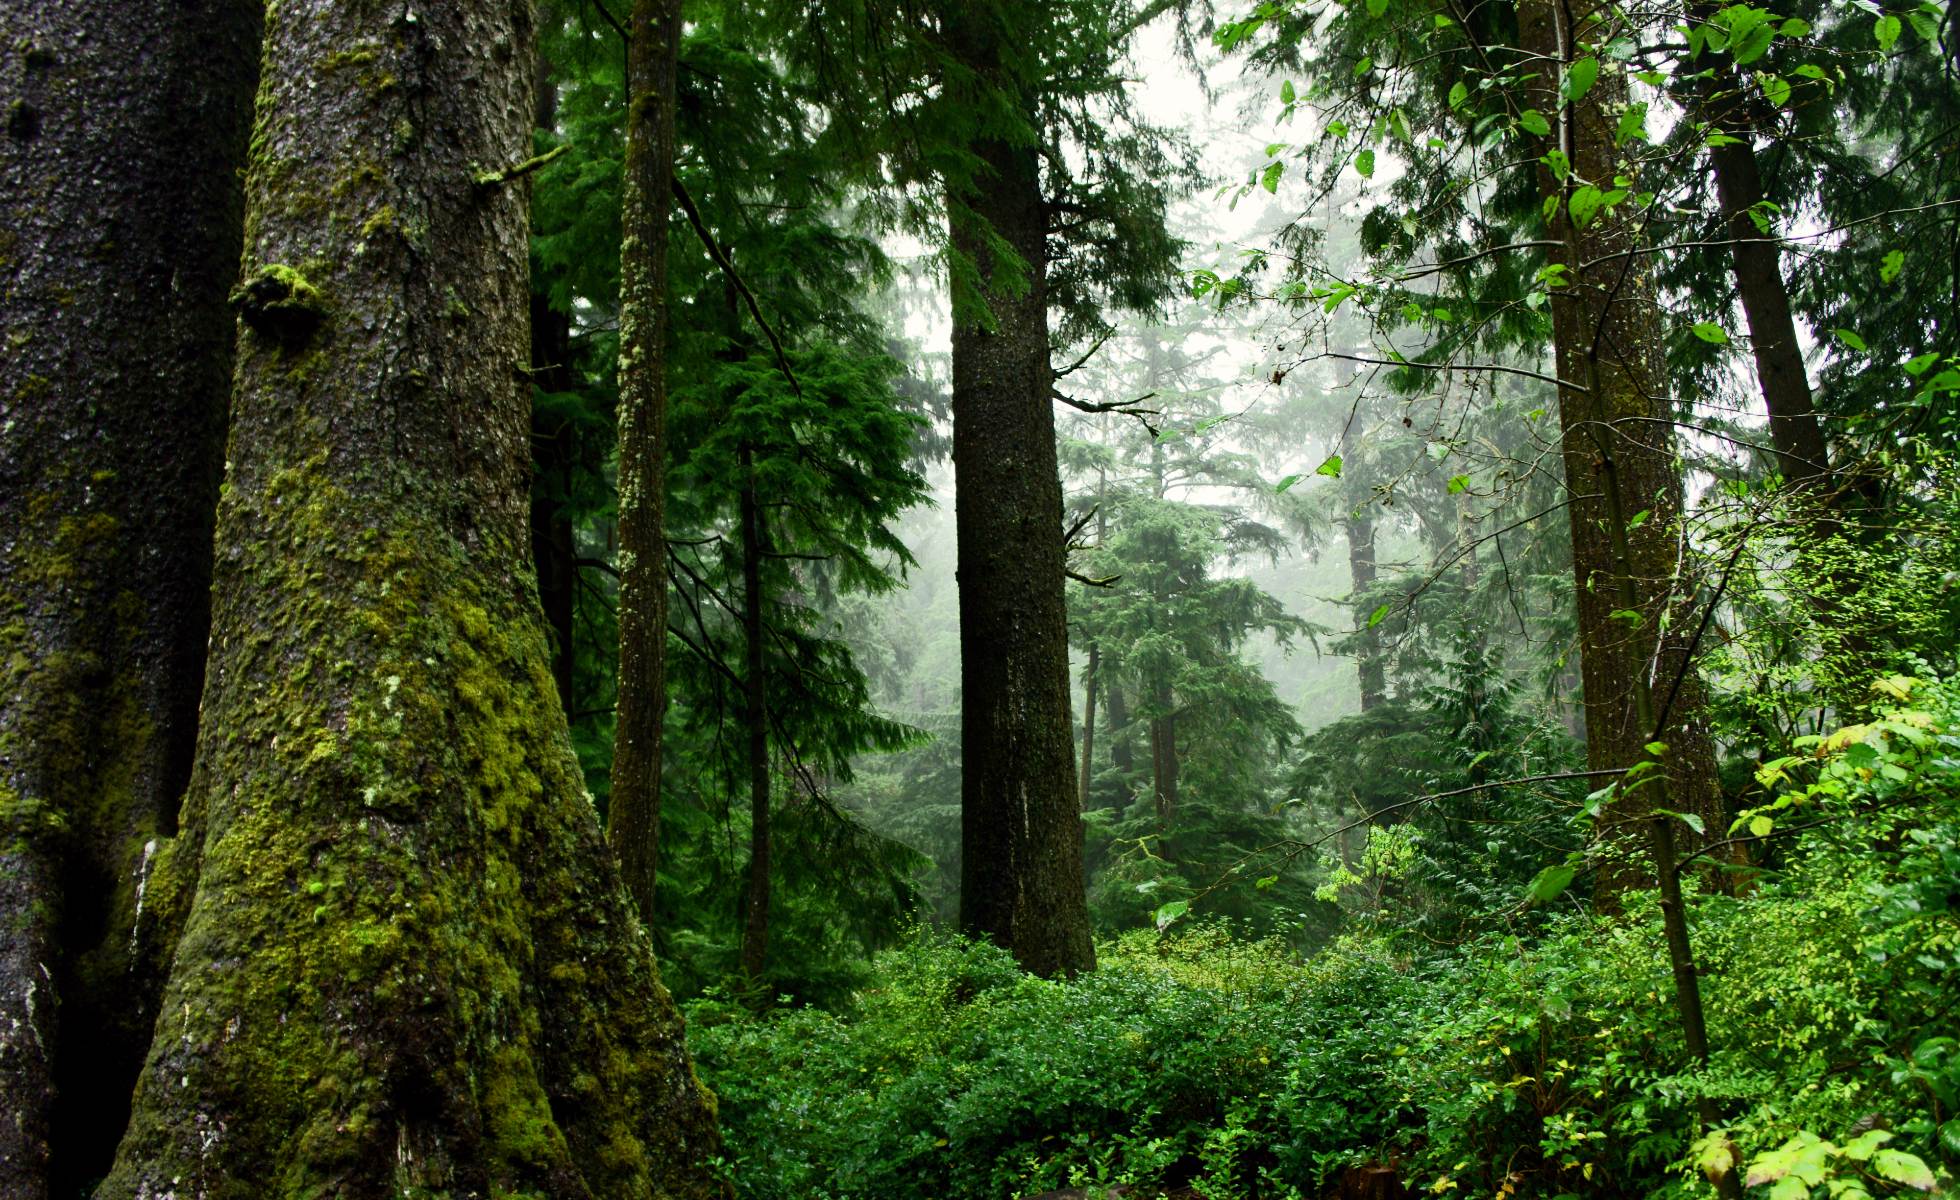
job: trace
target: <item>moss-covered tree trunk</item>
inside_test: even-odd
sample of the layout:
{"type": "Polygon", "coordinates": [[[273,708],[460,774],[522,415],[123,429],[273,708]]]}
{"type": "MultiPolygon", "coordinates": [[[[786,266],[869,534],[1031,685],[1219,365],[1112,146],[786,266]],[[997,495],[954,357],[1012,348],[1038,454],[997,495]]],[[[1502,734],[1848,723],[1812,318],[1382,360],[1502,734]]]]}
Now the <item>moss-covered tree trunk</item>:
{"type": "MultiPolygon", "coordinates": [[[[1661,347],[1661,319],[1648,258],[1636,253],[1637,222],[1621,213],[1601,213],[1582,229],[1571,220],[1564,197],[1583,181],[1609,181],[1624,168],[1616,149],[1617,114],[1626,101],[1626,75],[1607,69],[1578,103],[1560,107],[1558,65],[1587,54],[1605,13],[1594,0],[1521,0],[1517,7],[1523,49],[1537,56],[1531,101],[1542,111],[1555,114],[1554,146],[1568,156],[1572,174],[1562,181],[1541,167],[1541,187],[1562,202],[1551,228],[1569,272],[1552,302],[1563,450],[1574,565],[1589,768],[1624,771],[1650,757],[1647,744],[1660,742],[1671,809],[1698,815],[1715,837],[1726,825],[1701,685],[1692,654],[1689,585],[1677,576],[1685,503],[1675,445],[1674,410],[1661,347]],[[1653,718],[1642,717],[1642,693],[1654,696],[1653,718]]],[[[1630,791],[1602,812],[1598,826],[1603,855],[1595,890],[1604,901],[1652,876],[1643,851],[1650,805],[1645,793],[1630,791]]]]}
{"type": "Polygon", "coordinates": [[[712,1102],[692,1075],[680,1025],[584,794],[551,677],[527,544],[526,181],[507,172],[528,153],[533,65],[529,4],[510,0],[358,4],[288,0],[269,12],[248,190],[245,280],[225,492],[218,508],[212,638],[197,756],[178,837],[158,855],[148,886],[151,907],[183,929],[128,1131],[98,1197],[432,1196],[707,1197],[724,1192],[704,1162],[717,1146],[712,1102]]]}
{"type": "Polygon", "coordinates": [[[665,532],[666,430],[667,227],[675,145],[675,80],[681,19],[678,0],[634,0],[630,12],[626,79],[628,99],[622,205],[619,396],[619,647],[615,738],[607,832],[640,913],[652,920],[658,852],[662,728],[666,706],[667,573],[665,532]]]}
{"type": "Polygon", "coordinates": [[[0,1197],[72,1196],[107,1169],[154,1020],[167,948],[147,918],[146,891],[158,844],[172,832],[194,747],[208,617],[212,522],[221,467],[234,321],[224,299],[236,277],[243,202],[237,171],[244,161],[258,51],[259,5],[251,0],[214,0],[159,9],[112,0],[0,0],[0,106],[8,115],[0,143],[0,592],[0,1197]]]}
{"type": "MultiPolygon", "coordinates": [[[[1055,442],[1045,271],[1047,229],[1036,148],[1030,143],[983,139],[969,148],[984,166],[971,193],[950,196],[952,250],[973,269],[990,321],[957,303],[952,337],[954,438],[962,665],[962,924],[1010,950],[1025,968],[1043,975],[1070,974],[1093,967],[1082,864],[1082,828],[1075,788],[1066,624],[1062,499],[1055,442]]],[[[947,39],[952,53],[984,80],[1011,88],[1000,68],[1000,42],[1019,5],[948,7],[947,39]]]]}

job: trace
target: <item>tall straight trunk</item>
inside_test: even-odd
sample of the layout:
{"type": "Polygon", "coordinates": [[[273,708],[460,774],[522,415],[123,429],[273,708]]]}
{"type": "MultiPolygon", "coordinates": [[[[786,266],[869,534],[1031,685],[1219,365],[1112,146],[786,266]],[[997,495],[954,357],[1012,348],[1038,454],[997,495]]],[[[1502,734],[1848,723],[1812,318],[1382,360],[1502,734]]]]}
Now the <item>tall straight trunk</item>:
{"type": "Polygon", "coordinates": [[[1373,606],[1370,594],[1377,577],[1375,523],[1371,508],[1365,503],[1344,520],[1349,556],[1351,593],[1355,598],[1353,609],[1357,626],[1355,655],[1360,697],[1360,710],[1364,713],[1377,709],[1386,699],[1385,668],[1378,629],[1370,624],[1373,606]]]}
{"type": "MultiPolygon", "coordinates": [[[[1827,488],[1832,478],[1827,445],[1815,408],[1781,262],[1778,239],[1758,228],[1751,215],[1765,198],[1744,89],[1728,52],[1709,52],[1688,101],[1696,116],[1728,135],[1729,141],[1707,148],[1719,205],[1726,223],[1734,278],[1749,334],[1756,375],[1769,418],[1769,439],[1780,472],[1791,485],[1827,488]]],[[[1690,19],[1706,20],[1712,12],[1706,4],[1690,4],[1690,19]]]]}
{"type": "Polygon", "coordinates": [[[1098,672],[1100,655],[1099,644],[1092,641],[1089,646],[1083,682],[1085,702],[1079,783],[1079,803],[1084,810],[1088,809],[1095,743],[1095,726],[1097,711],[1098,672]]]}
{"type": "Polygon", "coordinates": [[[383,6],[310,1],[270,9],[247,195],[246,266],[226,486],[217,517],[211,647],[196,757],[178,836],[155,856],[146,910],[182,930],[127,1133],[98,1196],[428,1195],[719,1196],[713,1102],[693,1078],[681,1027],[585,796],[549,670],[527,547],[526,182],[503,171],[528,153],[533,31],[528,5],[502,0],[383,6]]]}
{"type": "MultiPolygon", "coordinates": [[[[1562,244],[1570,284],[1554,293],[1552,303],[1563,449],[1574,565],[1589,768],[1622,771],[1648,758],[1647,743],[1665,743],[1664,771],[1674,810],[1695,814],[1716,837],[1726,828],[1702,686],[1689,646],[1694,627],[1676,577],[1684,493],[1675,448],[1674,415],[1660,345],[1661,318],[1647,257],[1635,254],[1635,222],[1618,214],[1602,214],[1583,230],[1575,226],[1562,202],[1551,235],[1562,244]],[[1639,696],[1648,691],[1670,701],[1661,729],[1640,714],[1639,696]]],[[[1575,180],[1610,180],[1622,167],[1615,150],[1616,106],[1625,103],[1625,76],[1606,70],[1578,104],[1559,109],[1553,69],[1542,65],[1531,89],[1534,103],[1559,121],[1553,134],[1572,165],[1572,178],[1562,183],[1541,167],[1541,187],[1562,199],[1575,180]]],[[[1639,853],[1650,805],[1644,793],[1630,792],[1600,814],[1597,826],[1604,854],[1595,889],[1605,903],[1651,877],[1639,853]]],[[[1596,22],[1597,0],[1520,0],[1518,12],[1523,48],[1547,65],[1571,61],[1596,22]]]]}
{"type": "Polygon", "coordinates": [[[675,85],[680,27],[679,0],[632,0],[626,74],[628,100],[622,206],[619,390],[619,650],[616,725],[607,832],[642,920],[653,920],[657,866],[667,618],[666,544],[664,528],[667,442],[666,431],[667,225],[670,208],[675,140],[675,85]]]}
{"type": "MultiPolygon", "coordinates": [[[[1675,526],[1682,516],[1682,486],[1674,461],[1672,416],[1659,346],[1659,308],[1637,248],[1635,223],[1610,213],[1581,230],[1562,203],[1551,225],[1570,270],[1569,285],[1553,295],[1561,416],[1579,599],[1589,758],[1594,769],[1649,768],[1640,778],[1622,777],[1619,795],[1599,816],[1606,852],[1596,887],[1605,904],[1642,880],[1634,838],[1644,833],[1652,877],[1659,887],[1665,940],[1685,1047],[1698,1068],[1710,1061],[1704,1013],[1681,889],[1676,811],[1699,815],[1718,838],[1726,827],[1688,634],[1672,592],[1675,526]],[[1650,505],[1646,521],[1635,521],[1638,504],[1650,505]],[[1657,696],[1674,702],[1664,716],[1657,696]]],[[[1537,56],[1530,93],[1539,106],[1559,116],[1558,138],[1576,179],[1611,179],[1618,168],[1613,118],[1626,100],[1625,75],[1607,70],[1581,101],[1559,110],[1559,76],[1596,34],[1605,11],[1600,0],[1520,0],[1518,12],[1522,49],[1537,56]]],[[[1563,201],[1572,185],[1541,169],[1541,188],[1563,201]]],[[[1720,1123],[1712,1097],[1697,1098],[1697,1117],[1707,1129],[1720,1123]]],[[[1735,1171],[1715,1179],[1724,1200],[1741,1196],[1735,1171]]]]}
{"type": "Polygon", "coordinates": [[[1386,699],[1385,667],[1379,630],[1369,622],[1375,605],[1370,595],[1377,579],[1376,534],[1372,489],[1368,485],[1358,446],[1351,425],[1343,433],[1340,450],[1343,460],[1342,482],[1353,505],[1343,524],[1348,549],[1352,609],[1356,623],[1355,654],[1361,713],[1367,713],[1379,707],[1386,699]]]}
{"type": "MultiPolygon", "coordinates": [[[[1066,625],[1062,499],[1055,442],[1045,280],[1047,223],[1034,145],[979,139],[968,148],[981,165],[976,186],[948,196],[953,251],[974,266],[991,324],[957,305],[952,337],[954,430],[963,701],[961,923],[1009,950],[1026,969],[1042,975],[1070,974],[1094,967],[1082,863],[1082,829],[1075,789],[1066,625]]],[[[1001,31],[981,9],[950,5],[946,39],[953,54],[984,79],[1000,75],[1001,31]]]]}
{"type": "Polygon", "coordinates": [[[770,772],[767,743],[768,710],[764,655],[763,597],[761,567],[765,546],[758,501],[752,448],[745,442],[740,449],[741,489],[739,503],[742,528],[743,616],[745,647],[743,720],[745,725],[750,791],[751,835],[741,959],[745,974],[753,982],[761,979],[766,959],[771,893],[770,772]]]}
{"type": "Polygon", "coordinates": [[[0,28],[6,31],[0,102],[10,116],[0,146],[0,466],[0,1058],[0,1196],[71,1196],[107,1170],[155,1018],[172,932],[144,902],[158,846],[172,835],[194,749],[209,616],[211,557],[235,322],[225,299],[237,275],[243,206],[241,186],[262,19],[255,0],[219,0],[160,9],[113,0],[0,0],[0,28]]]}
{"type": "MultiPolygon", "coordinates": [[[[1159,833],[1168,839],[1174,827],[1178,802],[1178,764],[1175,716],[1169,710],[1173,698],[1167,690],[1161,688],[1155,698],[1161,714],[1152,718],[1149,729],[1152,757],[1153,794],[1159,833]]],[[[1167,847],[1163,854],[1168,858],[1169,852],[1167,847]]]]}
{"type": "MultiPolygon", "coordinates": [[[[575,692],[575,625],[578,579],[573,524],[568,500],[577,459],[573,433],[534,405],[531,429],[533,473],[531,497],[531,545],[538,589],[550,638],[552,672],[561,704],[569,716],[578,710],[575,692]]],[[[569,364],[571,322],[567,315],[555,312],[535,289],[531,295],[531,382],[537,390],[558,393],[571,391],[575,383],[569,364]]]]}

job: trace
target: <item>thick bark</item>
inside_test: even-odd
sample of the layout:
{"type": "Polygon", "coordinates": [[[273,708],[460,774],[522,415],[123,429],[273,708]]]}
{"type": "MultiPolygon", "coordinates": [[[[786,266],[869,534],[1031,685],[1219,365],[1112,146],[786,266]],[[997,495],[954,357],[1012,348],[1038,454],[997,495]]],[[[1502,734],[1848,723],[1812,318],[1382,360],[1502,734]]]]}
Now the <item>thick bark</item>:
{"type": "MultiPolygon", "coordinates": [[[[1631,253],[1637,234],[1628,218],[1607,212],[1580,230],[1561,204],[1552,232],[1569,267],[1567,283],[1552,299],[1564,461],[1573,552],[1589,766],[1596,770],[1628,769],[1649,756],[1645,746],[1656,739],[1667,746],[1663,766],[1673,809],[1698,815],[1711,832],[1727,828],[1700,680],[1689,650],[1694,627],[1677,569],[1684,492],[1675,452],[1674,416],[1660,348],[1661,318],[1646,257],[1631,253]],[[1672,700],[1660,729],[1639,712],[1644,691],[1672,700]]],[[[1615,151],[1616,112],[1625,99],[1625,75],[1608,69],[1579,103],[1560,110],[1550,67],[1541,67],[1531,90],[1534,104],[1560,122],[1553,135],[1570,159],[1573,180],[1609,180],[1622,168],[1615,151]]],[[[1650,877],[1640,850],[1650,797],[1636,789],[1606,808],[1597,825],[1605,854],[1596,879],[1597,895],[1605,902],[1650,877]]],[[[1517,9],[1523,47],[1549,65],[1571,60],[1590,34],[1594,0],[1522,0],[1517,9]]],[[[1567,187],[1541,167],[1541,187],[1562,198],[1567,187]]]]}
{"type": "Polygon", "coordinates": [[[743,715],[750,780],[751,835],[741,960],[746,975],[751,982],[761,980],[766,960],[771,889],[770,771],[767,744],[768,713],[764,653],[763,594],[760,569],[765,548],[758,502],[752,448],[744,442],[739,453],[743,475],[739,504],[742,533],[744,596],[743,622],[745,646],[743,715]]]}
{"type": "Polygon", "coordinates": [[[657,866],[667,613],[666,543],[664,529],[667,439],[665,374],[667,222],[670,209],[675,137],[675,84],[680,26],[679,0],[633,0],[626,77],[629,98],[623,183],[619,387],[619,651],[615,741],[607,832],[641,916],[652,920],[657,866]]]}
{"type": "MultiPolygon", "coordinates": [[[[978,272],[992,327],[963,310],[956,313],[952,339],[954,440],[961,619],[963,785],[961,917],[964,927],[1009,949],[1024,967],[1042,975],[1069,974],[1094,967],[1084,888],[1080,811],[1075,792],[1067,652],[1062,502],[1055,443],[1045,286],[1046,216],[1034,146],[982,139],[969,148],[983,166],[975,188],[950,196],[952,248],[978,272]],[[1000,238],[1020,262],[997,258],[991,238],[1000,238]]],[[[999,32],[985,14],[954,5],[947,24],[952,52],[984,78],[999,74],[999,32]]]]}
{"type": "Polygon", "coordinates": [[[500,0],[352,5],[294,0],[270,11],[248,189],[245,281],[225,493],[218,507],[211,646],[198,747],[179,836],[159,850],[147,888],[151,913],[183,929],[128,1131],[98,1196],[432,1195],[716,1196],[714,1105],[693,1077],[680,1026],[585,796],[551,678],[527,545],[526,240],[524,181],[493,179],[528,153],[532,62],[529,5],[500,0]]]}
{"type": "Polygon", "coordinates": [[[224,299],[236,277],[244,200],[237,173],[245,158],[260,25],[258,3],[218,0],[159,9],[110,0],[0,0],[0,28],[7,30],[0,93],[10,119],[0,142],[0,374],[0,1196],[73,1195],[107,1169],[150,1034],[169,946],[144,904],[157,845],[172,833],[195,742],[209,610],[212,526],[220,474],[234,321],[224,299]]]}

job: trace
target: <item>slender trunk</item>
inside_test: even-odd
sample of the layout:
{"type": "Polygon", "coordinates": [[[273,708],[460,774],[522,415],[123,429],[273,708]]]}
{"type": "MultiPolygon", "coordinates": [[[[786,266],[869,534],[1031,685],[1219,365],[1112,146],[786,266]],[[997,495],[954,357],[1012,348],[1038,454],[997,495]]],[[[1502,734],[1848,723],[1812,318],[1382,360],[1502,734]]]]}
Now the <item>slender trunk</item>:
{"type": "Polygon", "coordinates": [[[1372,589],[1377,577],[1374,518],[1370,506],[1364,503],[1345,520],[1345,528],[1349,551],[1351,591],[1355,599],[1353,610],[1358,631],[1356,635],[1356,662],[1360,693],[1360,710],[1364,713],[1377,709],[1386,699],[1385,671],[1378,629],[1370,625],[1373,610],[1372,589]]]}
{"type": "MultiPolygon", "coordinates": [[[[948,197],[953,249],[977,270],[991,325],[957,305],[952,339],[954,440],[961,619],[963,784],[961,917],[964,927],[1009,949],[1026,969],[1042,975],[1071,974],[1094,967],[1082,865],[1082,829],[1075,789],[1067,652],[1062,502],[1055,442],[1045,280],[1047,227],[1036,148],[1032,145],[982,139],[968,147],[983,167],[977,188],[948,197]]],[[[996,31],[985,17],[955,5],[948,15],[947,40],[953,54],[985,80],[1002,75],[996,31]]]]}
{"type": "Polygon", "coordinates": [[[746,975],[752,983],[762,978],[767,946],[771,879],[770,776],[767,746],[767,699],[764,661],[761,562],[765,547],[757,499],[752,448],[745,442],[740,448],[740,467],[743,476],[739,502],[742,533],[744,596],[743,624],[745,637],[744,708],[750,788],[751,836],[741,960],[746,975]]]}
{"type": "Polygon", "coordinates": [[[181,834],[157,855],[147,895],[160,920],[183,926],[127,1133],[98,1196],[394,1195],[719,1196],[713,1102],[694,1081],[681,1027],[586,798],[553,687],[527,549],[525,181],[496,176],[528,155],[532,64],[529,5],[494,0],[406,7],[312,2],[270,9],[248,187],[246,262],[226,490],[218,508],[210,663],[181,834]]]}
{"type": "Polygon", "coordinates": [[[237,275],[244,200],[237,173],[245,160],[261,23],[259,3],[230,0],[162,8],[103,0],[0,0],[6,42],[0,104],[10,113],[0,152],[0,518],[0,1013],[0,1196],[72,1196],[107,1170],[151,1033],[175,927],[158,921],[151,868],[174,832],[193,753],[209,619],[211,558],[235,323],[225,299],[237,275]]]}
{"type": "Polygon", "coordinates": [[[1085,710],[1083,730],[1079,787],[1079,803],[1086,812],[1088,807],[1093,766],[1100,648],[1096,642],[1090,642],[1084,678],[1085,710]]]}
{"type": "MultiPolygon", "coordinates": [[[[1683,494],[1660,340],[1661,320],[1647,258],[1631,253],[1637,233],[1628,217],[1606,212],[1579,230],[1562,203],[1552,229],[1570,266],[1568,286],[1554,293],[1552,305],[1562,433],[1574,564],[1589,767],[1621,771],[1644,759],[1649,741],[1666,743],[1665,771],[1674,809],[1697,815],[1716,836],[1726,827],[1701,683],[1689,650],[1694,625],[1678,574],[1683,494]],[[1671,698],[1662,730],[1638,714],[1643,690],[1671,698]],[[1623,575],[1633,592],[1630,604],[1615,581],[1623,575]],[[1624,533],[1628,545],[1621,556],[1614,541],[1624,533]]],[[[1609,179],[1623,167],[1615,152],[1616,106],[1625,101],[1625,75],[1606,70],[1580,103],[1560,109],[1551,70],[1543,67],[1531,92],[1542,111],[1558,114],[1557,137],[1573,168],[1563,183],[1541,168],[1540,184],[1562,200],[1578,180],[1609,179]]],[[[1651,878],[1640,862],[1640,834],[1652,805],[1629,795],[1599,814],[1602,863],[1596,878],[1597,897],[1604,903],[1651,878]]],[[[1594,0],[1523,0],[1517,7],[1524,48],[1548,63],[1569,62],[1595,16],[1594,0]]]]}
{"type": "Polygon", "coordinates": [[[1111,743],[1110,755],[1112,763],[1126,779],[1134,774],[1135,768],[1132,733],[1126,699],[1119,683],[1112,677],[1105,686],[1108,709],[1108,721],[1111,743]]]}
{"type": "MultiPolygon", "coordinates": [[[[1152,755],[1153,789],[1159,833],[1167,839],[1174,828],[1178,799],[1178,768],[1175,715],[1170,711],[1174,698],[1168,688],[1159,688],[1153,698],[1159,714],[1149,722],[1152,755]]],[[[1166,847],[1165,856],[1170,857],[1166,847]]]]}
{"type": "MultiPolygon", "coordinates": [[[[1735,283],[1748,330],[1756,374],[1769,419],[1769,438],[1780,472],[1791,485],[1828,490],[1832,478],[1827,446],[1815,408],[1775,236],[1758,228],[1752,216],[1765,197],[1744,92],[1729,53],[1712,51],[1705,61],[1706,70],[1694,82],[1690,103],[1698,116],[1733,139],[1708,148],[1720,209],[1727,226],[1735,283]]],[[[1690,19],[1707,20],[1706,5],[1690,5],[1690,19]]]]}
{"type": "Polygon", "coordinates": [[[667,598],[665,531],[666,426],[667,230],[675,141],[675,84],[680,26],[679,0],[632,0],[626,78],[628,96],[622,205],[619,395],[619,651],[616,725],[607,832],[642,920],[653,921],[658,851],[662,728],[666,706],[665,669],[667,598]]]}

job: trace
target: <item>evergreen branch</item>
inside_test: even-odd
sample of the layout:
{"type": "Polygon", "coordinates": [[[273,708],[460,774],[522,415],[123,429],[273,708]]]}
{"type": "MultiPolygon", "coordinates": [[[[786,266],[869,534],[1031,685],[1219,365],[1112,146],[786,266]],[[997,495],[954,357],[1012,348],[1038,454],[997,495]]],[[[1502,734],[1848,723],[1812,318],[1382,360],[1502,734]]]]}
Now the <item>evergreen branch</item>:
{"type": "Polygon", "coordinates": [[[731,261],[711,233],[681,179],[677,175],[672,178],[672,192],[710,256],[742,297],[751,316],[770,342],[779,368],[796,396],[802,398],[802,391],[788,360],[780,337],[761,312],[756,297],[739,275],[731,261]]]}
{"type": "Polygon", "coordinates": [[[1058,379],[1068,376],[1086,365],[1089,361],[1111,337],[1114,331],[1110,330],[1103,333],[1095,341],[1077,360],[1067,367],[1052,373],[1051,379],[1058,379]]]}
{"type": "Polygon", "coordinates": [[[1065,568],[1066,577],[1090,587],[1103,588],[1112,588],[1123,576],[1115,575],[1098,579],[1093,578],[1065,568]]]}

